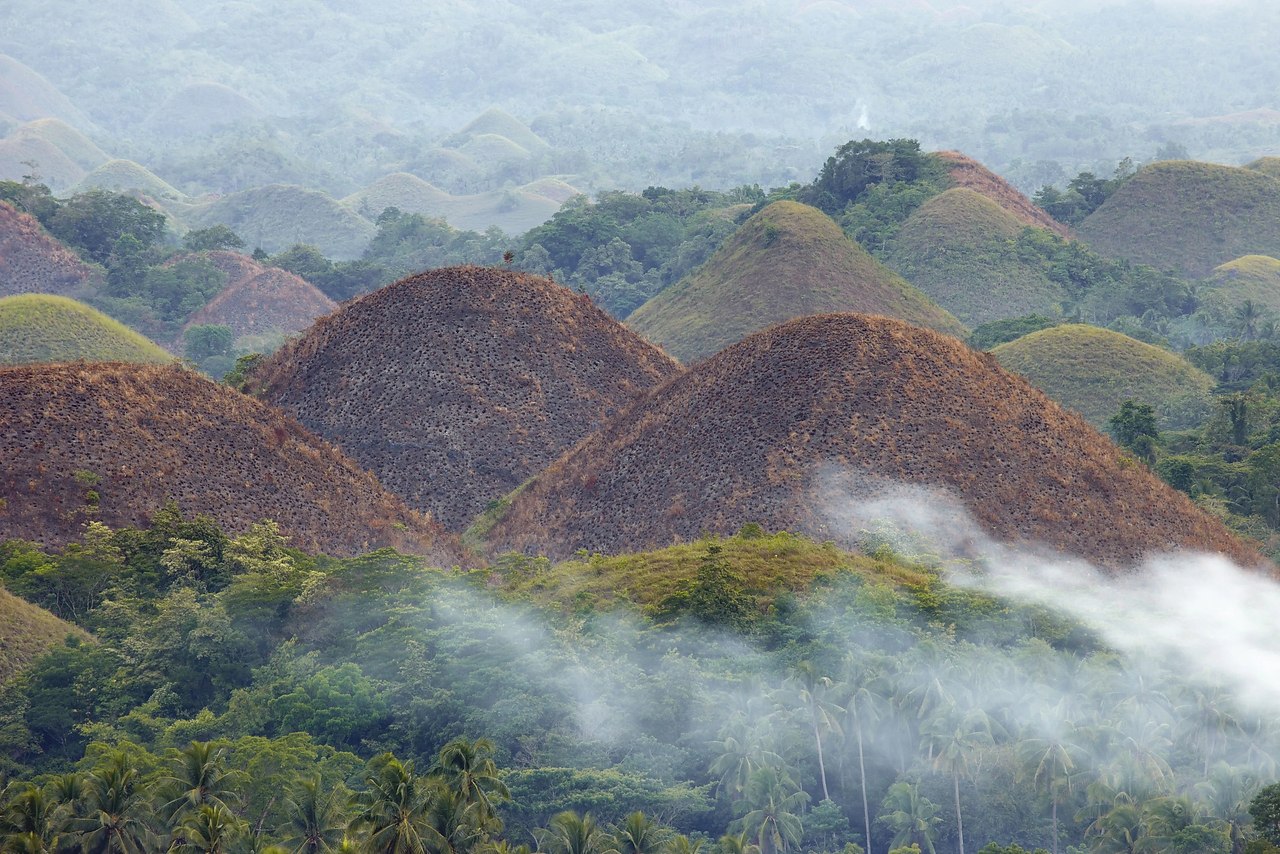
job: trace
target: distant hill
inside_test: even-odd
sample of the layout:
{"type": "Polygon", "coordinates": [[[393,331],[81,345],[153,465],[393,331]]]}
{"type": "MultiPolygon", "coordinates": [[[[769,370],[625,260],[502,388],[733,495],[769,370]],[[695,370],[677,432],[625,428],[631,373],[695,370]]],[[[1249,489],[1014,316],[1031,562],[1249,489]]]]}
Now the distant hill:
{"type": "Polygon", "coordinates": [[[315,245],[328,257],[338,260],[352,260],[361,255],[377,230],[372,223],[323,193],[296,186],[276,184],[239,192],[193,208],[179,215],[191,228],[203,228],[218,224],[227,225],[252,246],[274,253],[299,243],[315,245]]]}
{"type": "Polygon", "coordinates": [[[769,325],[803,315],[837,311],[859,311],[892,316],[954,334],[963,334],[963,325],[849,239],[825,213],[806,205],[786,201],[773,203],[749,218],[703,266],[680,282],[661,291],[627,318],[628,325],[684,362],[698,360],[769,325]]]}
{"type": "Polygon", "coordinates": [[[8,365],[41,362],[68,362],[77,360],[152,363],[172,363],[173,357],[153,342],[121,323],[82,303],[66,297],[41,294],[23,294],[0,298],[0,364],[8,365]]]}
{"type": "MultiPolygon", "coordinates": [[[[488,531],[487,541],[495,551],[514,549],[563,557],[582,549],[610,554],[648,549],[710,533],[731,533],[749,521],[844,545],[856,545],[860,528],[878,515],[874,504],[908,486],[942,490],[963,507],[987,535],[1002,541],[1041,544],[1114,567],[1129,565],[1149,552],[1180,548],[1222,552],[1248,564],[1261,564],[1257,554],[1141,465],[1135,465],[1089,425],[983,355],[946,336],[888,318],[843,314],[801,318],[755,334],[667,382],[565,454],[514,495],[488,531]]],[[[956,542],[971,536],[948,503],[934,495],[927,501],[937,529],[956,542]]]]}
{"type": "Polygon", "coordinates": [[[97,274],[69,250],[47,233],[36,219],[0,201],[0,296],[22,293],[45,293],[73,295],[83,289],[97,274]]]}
{"type": "Polygon", "coordinates": [[[189,84],[174,92],[158,105],[144,123],[150,133],[168,137],[201,135],[218,128],[262,118],[264,111],[251,100],[228,86],[212,82],[198,82],[189,84]]]}
{"type": "Polygon", "coordinates": [[[1077,412],[1101,431],[1107,431],[1108,421],[1128,398],[1153,406],[1162,416],[1162,428],[1182,428],[1199,422],[1209,407],[1213,379],[1174,353],[1109,330],[1081,324],[1066,324],[1034,332],[994,348],[991,352],[1005,369],[1018,373],[1058,403],[1077,412]]]}
{"type": "Polygon", "coordinates": [[[45,118],[57,118],[77,127],[85,128],[90,125],[82,112],[51,83],[46,78],[12,57],[0,53],[0,111],[22,121],[30,121],[45,118]]]}
{"type": "Polygon", "coordinates": [[[1280,157],[1272,156],[1267,156],[1258,159],[1246,164],[1246,168],[1261,172],[1275,178],[1280,179],[1280,157]]]}
{"type": "Polygon", "coordinates": [[[1009,245],[1027,225],[987,196],[962,186],[948,190],[924,203],[902,224],[886,256],[887,263],[922,292],[970,327],[1009,317],[1057,313],[1067,294],[1044,274],[1039,264],[1022,259],[1009,245]]]}
{"type": "Polygon", "coordinates": [[[64,193],[84,178],[86,171],[51,141],[37,136],[15,134],[0,140],[0,180],[21,181],[30,176],[49,187],[55,193],[64,193]]]}
{"type": "Polygon", "coordinates": [[[0,638],[0,687],[71,635],[84,641],[90,639],[90,635],[78,627],[59,619],[51,613],[12,594],[0,587],[0,638]]]}
{"type": "Polygon", "coordinates": [[[228,284],[211,300],[187,319],[186,327],[198,324],[218,324],[230,327],[236,337],[276,332],[291,334],[307,328],[318,318],[336,310],[337,304],[312,285],[294,274],[278,268],[267,268],[253,274],[234,279],[228,276],[228,284]]]}
{"type": "Polygon", "coordinates": [[[375,219],[387,208],[394,207],[406,213],[415,213],[433,216],[453,198],[449,193],[408,172],[398,172],[383,177],[367,187],[341,200],[343,204],[355,210],[366,218],[375,219]]]}
{"type": "Polygon", "coordinates": [[[91,170],[107,162],[110,158],[105,152],[81,132],[65,122],[55,118],[42,118],[27,123],[16,129],[11,136],[16,139],[29,138],[42,140],[54,146],[81,169],[91,170]]]}
{"type": "Polygon", "coordinates": [[[252,387],[263,397],[295,414],[302,422],[340,446],[414,506],[427,510],[451,530],[459,531],[491,501],[502,497],[639,395],[680,370],[674,362],[582,297],[545,279],[498,269],[460,266],[412,276],[347,304],[270,357],[252,377],[252,387]]]}
{"type": "Polygon", "coordinates": [[[1078,234],[1096,251],[1163,269],[1170,269],[1195,278],[1204,277],[1221,264],[1248,254],[1280,256],[1280,180],[1254,169],[1188,161],[1166,161],[1148,165],[1118,189],[1077,227],[1078,234]]]}
{"type": "Polygon", "coordinates": [[[943,151],[935,154],[947,164],[949,176],[956,186],[972,190],[989,198],[1025,225],[1047,229],[1065,237],[1069,234],[1069,229],[1033,203],[1009,183],[973,158],[956,151],[943,151]]]}
{"type": "Polygon", "coordinates": [[[94,518],[112,527],[141,525],[170,498],[186,512],[211,514],[227,530],[240,532],[261,518],[273,518],[296,547],[348,556],[386,545],[451,562],[456,558],[438,527],[387,493],[373,476],[279,411],[182,368],[108,363],[63,364],[0,368],[0,499],[0,538],[18,537],[57,547],[77,537],[84,522],[94,518]]]}
{"type": "Polygon", "coordinates": [[[1218,266],[1203,282],[1200,292],[1201,297],[1216,296],[1229,306],[1237,306],[1246,301],[1252,301],[1255,305],[1280,315],[1280,259],[1265,255],[1247,255],[1218,266]]]}
{"type": "Polygon", "coordinates": [[[521,147],[524,151],[535,154],[542,154],[550,149],[549,144],[522,122],[503,110],[496,108],[490,108],[466,125],[451,141],[454,147],[461,147],[468,140],[487,135],[502,137],[521,147]]]}
{"type": "Polygon", "coordinates": [[[395,207],[405,212],[441,218],[457,229],[483,232],[493,225],[510,234],[520,234],[550,219],[565,201],[579,194],[577,189],[558,179],[544,178],[524,186],[469,195],[453,195],[409,173],[393,173],[342,199],[343,204],[367,218],[375,219],[388,207],[395,207]]]}
{"type": "Polygon", "coordinates": [[[137,191],[145,195],[158,199],[185,199],[186,195],[136,162],[129,160],[115,159],[102,164],[90,171],[70,192],[74,194],[97,188],[118,192],[137,191]]]}

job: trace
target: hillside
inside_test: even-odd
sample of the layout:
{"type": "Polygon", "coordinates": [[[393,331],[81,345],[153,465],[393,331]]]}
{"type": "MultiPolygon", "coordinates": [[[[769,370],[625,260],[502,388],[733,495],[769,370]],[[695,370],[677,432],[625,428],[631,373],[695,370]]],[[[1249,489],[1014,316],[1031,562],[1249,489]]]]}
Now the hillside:
{"type": "Polygon", "coordinates": [[[1262,308],[1280,315],[1280,259],[1264,255],[1247,255],[1218,266],[1203,282],[1200,292],[1202,298],[1216,297],[1229,307],[1235,307],[1248,300],[1262,308]]]}
{"type": "Polygon", "coordinates": [[[227,286],[203,307],[189,317],[186,326],[201,324],[218,324],[230,327],[236,337],[274,332],[294,333],[309,327],[315,319],[337,309],[337,304],[312,285],[294,274],[278,268],[268,268],[251,275],[233,278],[229,274],[227,286]]]}
{"type": "Polygon", "coordinates": [[[34,177],[57,194],[67,191],[84,177],[86,171],[53,143],[37,136],[15,134],[0,140],[0,180],[22,181],[34,177]]]}
{"type": "Polygon", "coordinates": [[[31,138],[42,140],[54,146],[81,169],[91,170],[110,160],[108,155],[86,136],[65,122],[55,118],[42,118],[27,123],[16,129],[10,136],[15,139],[31,138]]]}
{"type": "Polygon", "coordinates": [[[38,362],[111,361],[146,363],[169,363],[173,357],[151,341],[132,329],[86,305],[70,298],[41,294],[0,297],[0,364],[22,364],[38,362]]]}
{"type": "Polygon", "coordinates": [[[471,194],[453,195],[409,173],[401,172],[385,176],[367,187],[344,198],[341,204],[373,221],[388,207],[395,207],[406,213],[442,218],[456,229],[482,232],[495,226],[510,234],[519,234],[548,220],[567,199],[579,194],[578,189],[556,178],[543,178],[524,186],[471,194]]]}
{"type": "Polygon", "coordinates": [[[60,644],[71,635],[86,641],[90,637],[85,631],[60,619],[51,613],[12,594],[0,586],[0,671],[0,686],[4,686],[11,678],[43,655],[51,648],[60,644]]]}
{"type": "Polygon", "coordinates": [[[1198,278],[1209,275],[1215,267],[1247,254],[1280,255],[1280,180],[1252,169],[1189,161],[1166,161],[1145,166],[1081,223],[1077,232],[1095,251],[1198,278]]]}
{"type": "Polygon", "coordinates": [[[0,53],[0,113],[5,113],[20,121],[28,121],[51,117],[60,119],[74,126],[85,127],[87,122],[82,112],[46,78],[12,57],[0,53]]]}
{"type": "Polygon", "coordinates": [[[251,380],[260,395],[290,411],[317,433],[335,442],[413,506],[428,510],[450,530],[459,530],[486,506],[520,484],[636,397],[679,370],[676,364],[583,298],[549,280],[499,269],[461,267],[437,270],[410,277],[347,304],[270,357],[251,380]]]}
{"type": "Polygon", "coordinates": [[[129,160],[116,159],[105,162],[86,174],[71,192],[78,193],[97,188],[119,192],[138,191],[146,195],[159,199],[186,199],[184,194],[136,162],[129,160]]]}
{"type": "Polygon", "coordinates": [[[753,215],[699,270],[650,299],[627,318],[628,325],[684,362],[696,361],[771,324],[804,315],[836,311],[855,311],[892,316],[950,333],[964,334],[960,323],[846,237],[835,222],[815,208],[793,202],[776,202],[753,215]]]}
{"type": "Polygon", "coordinates": [[[971,327],[999,319],[1036,314],[1056,315],[1066,295],[1060,286],[1048,278],[1037,263],[1021,258],[1010,246],[1026,224],[984,194],[960,186],[944,192],[921,205],[902,225],[886,257],[887,263],[924,294],[971,327]]]}
{"type": "Polygon", "coordinates": [[[1106,432],[1108,419],[1116,413],[1125,400],[1132,399],[1151,405],[1162,417],[1162,428],[1191,426],[1209,409],[1213,379],[1175,354],[1116,332],[1082,324],[1066,324],[1034,332],[994,348],[991,352],[1005,369],[1020,374],[1060,405],[1079,413],[1100,430],[1106,432]]]}
{"type": "Polygon", "coordinates": [[[323,193],[295,186],[276,184],[231,194],[178,215],[190,228],[203,228],[218,224],[226,225],[238,234],[250,245],[274,253],[299,243],[315,245],[328,257],[339,260],[351,260],[360,256],[376,231],[373,224],[323,193]]]}
{"type": "Polygon", "coordinates": [[[77,256],[48,234],[35,218],[14,208],[5,202],[0,202],[0,296],[24,293],[75,294],[96,276],[94,271],[80,260],[77,256]]]}
{"type": "Polygon", "coordinates": [[[0,539],[17,537],[56,547],[78,537],[83,523],[93,518],[111,527],[140,526],[170,498],[186,513],[208,513],[229,531],[241,531],[262,518],[274,519],[296,547],[346,556],[385,546],[428,555],[447,564],[455,558],[437,526],[387,493],[374,477],[280,411],[181,368],[106,363],[65,364],[0,368],[0,539]]]}
{"type": "Polygon", "coordinates": [[[947,164],[949,176],[956,186],[972,190],[989,198],[1025,225],[1048,229],[1064,237],[1068,236],[1069,230],[1002,178],[974,159],[957,151],[943,151],[935,154],[947,164]]]}
{"type": "MultiPolygon", "coordinates": [[[[562,557],[581,549],[612,554],[662,546],[708,533],[729,533],[750,521],[851,547],[879,512],[874,503],[907,486],[947,492],[987,535],[1003,541],[1040,544],[1111,566],[1129,565],[1148,552],[1182,548],[1222,552],[1246,563],[1259,563],[1256,553],[1088,426],[986,356],[951,338],[892,319],[845,314],[803,318],[759,332],[667,382],[556,461],[513,497],[486,534],[495,552],[513,549],[562,557]]],[[[928,511],[935,529],[966,553],[973,535],[950,503],[932,493],[928,511]]]]}
{"type": "Polygon", "coordinates": [[[1266,174],[1274,178],[1280,179],[1280,157],[1272,156],[1265,156],[1246,164],[1246,168],[1266,174]]]}

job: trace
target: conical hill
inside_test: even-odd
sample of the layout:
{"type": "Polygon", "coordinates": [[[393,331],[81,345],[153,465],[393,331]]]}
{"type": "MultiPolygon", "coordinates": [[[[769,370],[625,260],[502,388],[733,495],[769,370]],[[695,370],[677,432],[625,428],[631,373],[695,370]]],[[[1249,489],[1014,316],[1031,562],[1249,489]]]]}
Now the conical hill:
{"type": "Polygon", "coordinates": [[[1064,237],[1068,236],[1068,229],[1035,204],[1009,183],[975,159],[956,151],[942,151],[936,155],[947,164],[949,176],[957,187],[971,189],[989,198],[1024,224],[1029,226],[1048,229],[1064,237]]]}
{"type": "Polygon", "coordinates": [[[457,558],[438,525],[408,508],[347,457],[274,408],[180,368],[110,363],[10,366],[0,370],[0,537],[21,538],[56,547],[79,537],[84,522],[95,519],[112,527],[141,526],[171,498],[186,513],[208,513],[228,530],[239,532],[263,518],[274,519],[296,547],[347,556],[385,545],[451,562],[457,558]]]}
{"type": "Polygon", "coordinates": [[[996,320],[1033,314],[1057,314],[1065,297],[1062,287],[1047,277],[1039,266],[1024,260],[1010,246],[1027,225],[988,196],[968,188],[956,186],[923,203],[901,226],[885,260],[898,272],[930,298],[971,327],[996,320]]]}
{"type": "MultiPolygon", "coordinates": [[[[516,495],[485,535],[494,550],[516,549],[562,557],[581,549],[610,553],[648,549],[710,533],[729,533],[750,522],[852,546],[869,503],[908,486],[948,492],[990,537],[1003,541],[1036,543],[1118,568],[1153,552],[1182,548],[1224,553],[1249,564],[1261,564],[1258,555],[1140,464],[1135,464],[1079,417],[1066,412],[1023,380],[1002,370],[994,359],[944,335],[887,318],[841,313],[803,318],[755,334],[669,381],[556,461],[516,495]]],[[[946,503],[933,502],[929,511],[943,514],[946,503]]]]}
{"type": "Polygon", "coordinates": [[[146,337],[91,307],[70,298],[44,294],[23,294],[0,298],[0,364],[22,364],[39,362],[100,361],[117,361],[147,363],[165,363],[173,361],[172,356],[146,337]]]}
{"type": "Polygon", "coordinates": [[[771,324],[810,314],[837,311],[857,311],[886,315],[955,334],[963,334],[963,325],[844,235],[836,223],[818,209],[794,202],[775,202],[748,219],[706,264],[686,278],[656,295],[627,318],[628,325],[684,362],[699,360],[771,324]]]}
{"type": "Polygon", "coordinates": [[[1175,354],[1117,332],[1083,324],[1066,324],[1034,332],[994,348],[991,352],[1005,369],[1018,373],[1058,403],[1083,415],[1093,426],[1106,431],[1108,421],[1128,398],[1150,405],[1161,415],[1164,429],[1189,426],[1207,411],[1213,379],[1175,354]]]}
{"type": "Polygon", "coordinates": [[[291,334],[309,327],[315,319],[337,309],[337,304],[313,285],[290,272],[279,268],[267,268],[233,280],[228,274],[228,284],[203,307],[189,317],[186,325],[217,324],[229,326],[236,337],[274,332],[291,334]]]}
{"type": "Polygon", "coordinates": [[[61,645],[70,635],[83,641],[90,640],[90,635],[82,629],[64,621],[48,611],[24,600],[0,588],[0,648],[0,687],[16,676],[54,647],[61,645]]]}
{"type": "Polygon", "coordinates": [[[1218,266],[1205,280],[1199,295],[1205,298],[1214,298],[1232,308],[1251,300],[1256,306],[1280,315],[1280,259],[1264,255],[1247,255],[1218,266]]]}
{"type": "Polygon", "coordinates": [[[0,296],[23,293],[70,294],[78,292],[94,275],[92,270],[73,253],[47,233],[35,218],[14,208],[5,202],[0,202],[0,296]]]}
{"type": "Polygon", "coordinates": [[[253,386],[266,398],[293,413],[307,426],[338,444],[412,505],[428,511],[450,529],[459,530],[491,501],[502,497],[637,397],[680,369],[669,357],[609,317],[586,298],[545,279],[500,269],[458,266],[409,277],[343,306],[272,356],[254,375],[253,386]]]}

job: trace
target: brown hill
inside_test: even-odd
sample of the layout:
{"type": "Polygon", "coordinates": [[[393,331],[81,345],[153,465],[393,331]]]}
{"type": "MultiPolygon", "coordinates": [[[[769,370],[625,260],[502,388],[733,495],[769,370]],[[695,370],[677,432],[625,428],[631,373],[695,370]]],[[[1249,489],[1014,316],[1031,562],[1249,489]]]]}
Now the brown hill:
{"type": "Polygon", "coordinates": [[[455,558],[438,526],[408,508],[347,457],[276,409],[180,368],[111,363],[11,366],[0,370],[0,540],[15,537],[57,547],[77,537],[84,522],[93,518],[113,527],[142,525],[167,499],[174,499],[185,512],[210,514],[229,531],[240,531],[261,518],[275,519],[297,547],[345,556],[387,545],[449,561],[455,558]]]}
{"type": "Polygon", "coordinates": [[[39,293],[70,295],[79,291],[95,275],[93,269],[84,264],[77,256],[48,234],[36,219],[4,202],[0,202],[0,297],[23,293],[39,293]]]}
{"type": "Polygon", "coordinates": [[[795,317],[833,311],[858,311],[887,315],[957,334],[963,334],[962,324],[848,238],[831,218],[815,208],[792,201],[775,202],[748,219],[700,269],[653,297],[628,317],[626,324],[686,362],[702,358],[769,325],[795,317]]]}
{"type": "Polygon", "coordinates": [[[201,324],[217,324],[229,326],[236,337],[274,332],[294,333],[309,327],[315,319],[337,309],[337,304],[312,285],[294,274],[278,268],[268,268],[253,275],[234,279],[228,274],[228,284],[206,305],[189,317],[186,326],[201,324]]]}
{"type": "Polygon", "coordinates": [[[536,551],[563,558],[581,548],[609,553],[648,549],[709,532],[730,533],[749,521],[853,546],[862,503],[903,485],[938,488],[950,493],[989,535],[1003,541],[1037,543],[1112,566],[1128,565],[1149,552],[1180,548],[1221,552],[1252,565],[1262,563],[1258,555],[1139,464],[1130,461],[1078,416],[1069,414],[1021,379],[1002,370],[994,359],[943,335],[886,318],[841,313],[797,319],[752,336],[670,380],[556,461],[515,496],[486,536],[493,548],[536,551]]]}
{"type": "Polygon", "coordinates": [[[343,306],[272,356],[254,376],[253,385],[268,399],[295,414],[307,426],[338,444],[412,505],[428,510],[449,529],[459,530],[492,500],[501,498],[635,398],[680,369],[670,358],[626,329],[586,299],[545,279],[498,269],[460,266],[412,276],[343,306]]]}
{"type": "Polygon", "coordinates": [[[22,121],[27,121],[49,117],[56,117],[76,126],[85,127],[88,123],[81,111],[44,77],[11,56],[0,54],[0,111],[22,121]]]}
{"type": "Polygon", "coordinates": [[[942,151],[936,155],[947,163],[949,176],[956,186],[973,190],[989,198],[1024,224],[1030,226],[1048,229],[1065,237],[1069,236],[1068,228],[1054,219],[1006,181],[979,162],[968,156],[956,151],[942,151]]]}
{"type": "Polygon", "coordinates": [[[29,176],[48,186],[55,193],[64,193],[84,178],[86,171],[53,143],[40,137],[14,133],[0,141],[0,180],[23,181],[29,176]]]}

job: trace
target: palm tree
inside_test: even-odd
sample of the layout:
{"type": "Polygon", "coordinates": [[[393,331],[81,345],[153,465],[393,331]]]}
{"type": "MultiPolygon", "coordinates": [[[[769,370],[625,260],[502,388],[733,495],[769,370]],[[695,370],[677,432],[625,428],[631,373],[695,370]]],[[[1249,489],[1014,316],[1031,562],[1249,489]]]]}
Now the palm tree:
{"type": "Polygon", "coordinates": [[[1203,775],[1208,777],[1212,760],[1221,753],[1229,737],[1240,732],[1240,725],[1230,705],[1228,696],[1223,690],[1196,688],[1192,700],[1178,709],[1178,719],[1183,725],[1183,733],[1187,739],[1199,744],[1203,761],[1203,775]]]}
{"type": "Polygon", "coordinates": [[[760,854],[760,848],[752,842],[747,832],[743,831],[737,834],[728,834],[722,835],[718,842],[720,854],[760,854]]]}
{"type": "Polygon", "coordinates": [[[917,785],[903,781],[893,784],[889,789],[883,805],[886,812],[879,818],[896,832],[889,848],[896,848],[914,844],[930,854],[936,854],[935,843],[937,828],[941,821],[937,816],[937,806],[919,794],[917,785]]]}
{"type": "Polygon", "coordinates": [[[492,833],[496,833],[501,828],[501,822],[496,815],[485,813],[479,802],[467,803],[461,793],[450,788],[443,780],[436,777],[428,779],[433,791],[428,817],[430,826],[446,843],[436,854],[463,854],[488,841],[492,833]]]}
{"type": "Polygon", "coordinates": [[[1196,791],[1205,799],[1212,824],[1225,833],[1230,840],[1232,854],[1244,854],[1246,840],[1245,829],[1253,822],[1248,808],[1259,786],[1259,781],[1249,772],[1220,762],[1213,769],[1209,777],[1196,786],[1196,791]]]}
{"type": "Polygon", "coordinates": [[[1053,841],[1053,854],[1058,854],[1059,848],[1058,806],[1063,792],[1070,793],[1071,789],[1072,774],[1085,753],[1081,747],[1057,733],[1040,738],[1027,739],[1019,743],[1018,748],[1035,789],[1043,792],[1050,798],[1053,841]]]}
{"type": "Polygon", "coordinates": [[[402,762],[389,753],[384,753],[370,761],[364,780],[367,789],[355,795],[353,800],[358,812],[349,827],[364,834],[363,850],[376,854],[426,854],[446,848],[448,843],[430,824],[433,791],[426,781],[415,776],[412,761],[402,762]]]}
{"type": "Polygon", "coordinates": [[[285,808],[287,822],[283,830],[287,845],[294,854],[328,854],[336,849],[344,834],[345,822],[342,814],[341,795],[338,789],[322,790],[322,780],[317,776],[300,782],[297,789],[286,799],[285,808]]]}
{"type": "Polygon", "coordinates": [[[199,806],[185,811],[175,835],[181,840],[169,850],[181,854],[223,854],[232,848],[238,837],[246,828],[245,824],[220,803],[204,803],[199,806]]]}
{"type": "Polygon", "coordinates": [[[615,842],[619,854],[659,854],[672,836],[672,831],[646,816],[642,811],[634,811],[628,815],[614,833],[615,842]]]}
{"type": "Polygon", "coordinates": [[[705,841],[703,838],[693,839],[683,834],[675,834],[669,841],[666,847],[667,854],[699,854],[704,845],[705,841]]]}
{"type": "Polygon", "coordinates": [[[716,756],[709,768],[709,772],[720,777],[717,787],[717,794],[727,793],[731,801],[738,801],[743,795],[753,773],[764,767],[781,767],[783,763],[781,756],[763,745],[760,739],[750,729],[744,717],[736,716],[720,731],[720,739],[710,745],[716,756]]]}
{"type": "Polygon", "coordinates": [[[143,854],[153,837],[143,818],[145,793],[139,788],[139,773],[121,750],[108,755],[104,764],[89,775],[78,814],[67,824],[75,834],[83,854],[143,854]]]}
{"type": "Polygon", "coordinates": [[[467,805],[476,804],[483,820],[488,821],[496,816],[494,800],[509,800],[510,794],[507,787],[498,776],[498,770],[492,757],[495,750],[495,744],[485,737],[472,741],[459,737],[446,744],[440,751],[433,769],[462,800],[467,805]]]}
{"type": "Polygon", "coordinates": [[[839,717],[845,711],[827,698],[836,684],[829,676],[820,675],[816,665],[809,661],[802,661],[795,668],[799,697],[808,712],[815,741],[819,772],[824,800],[830,800],[828,788],[822,739],[823,732],[840,732],[839,717]]]}
{"type": "Polygon", "coordinates": [[[553,816],[547,827],[536,829],[534,833],[540,851],[549,854],[618,854],[610,835],[604,831],[590,814],[579,816],[575,811],[565,811],[553,816]]]}
{"type": "Polygon", "coordinates": [[[864,752],[864,731],[878,722],[881,709],[886,700],[879,673],[865,663],[865,657],[851,657],[846,661],[846,681],[847,698],[845,703],[846,719],[855,736],[858,760],[860,788],[864,815],[865,848],[869,852],[873,849],[864,752]]]}
{"type": "Polygon", "coordinates": [[[31,783],[26,783],[15,787],[0,816],[0,836],[4,841],[0,849],[7,851],[42,852],[52,850],[56,845],[57,832],[62,822],[63,812],[60,804],[43,789],[31,783]]]}
{"type": "Polygon", "coordinates": [[[777,854],[801,843],[803,830],[799,815],[809,797],[783,772],[774,768],[765,767],[754,772],[748,784],[745,796],[751,810],[731,826],[731,830],[750,833],[757,841],[761,854],[777,854]]]}
{"type": "Polygon", "coordinates": [[[240,772],[227,770],[225,750],[208,742],[192,741],[187,747],[171,753],[171,773],[160,781],[162,789],[168,799],[160,808],[160,814],[168,821],[179,820],[185,813],[197,810],[203,806],[216,806],[228,813],[232,811],[229,803],[237,799],[233,787],[244,775],[240,772]]]}
{"type": "Polygon", "coordinates": [[[982,710],[975,709],[957,719],[954,715],[940,715],[930,722],[928,729],[934,768],[947,772],[952,777],[957,823],[959,854],[964,854],[964,836],[959,784],[961,776],[968,776],[970,757],[980,747],[994,743],[990,721],[982,710]]]}

